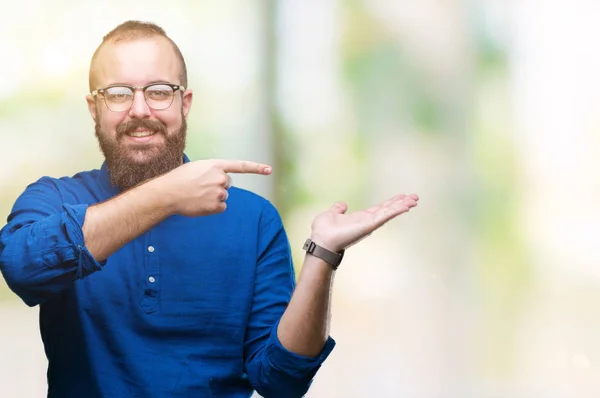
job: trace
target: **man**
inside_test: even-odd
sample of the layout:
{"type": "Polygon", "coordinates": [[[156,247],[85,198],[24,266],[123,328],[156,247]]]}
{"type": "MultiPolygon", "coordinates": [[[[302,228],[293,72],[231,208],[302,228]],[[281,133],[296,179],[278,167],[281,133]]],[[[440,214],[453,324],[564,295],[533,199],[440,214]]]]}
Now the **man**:
{"type": "Polygon", "coordinates": [[[68,178],[43,177],[27,187],[16,202],[0,235],[0,268],[10,288],[29,306],[40,305],[40,329],[48,361],[48,397],[247,397],[256,389],[263,397],[300,397],[306,393],[317,371],[335,345],[328,333],[328,318],[333,275],[345,249],[417,203],[417,195],[400,195],[368,210],[347,214],[345,203],[338,203],[315,218],[300,277],[296,285],[287,237],[278,212],[268,201],[246,190],[233,187],[229,173],[271,174],[270,166],[248,161],[209,160],[191,161],[184,154],[186,125],[193,94],[187,87],[187,73],[182,53],[159,26],[128,20],[106,35],[93,57],[90,69],[90,93],[87,102],[105,160],[100,170],[85,171],[68,178]]]}

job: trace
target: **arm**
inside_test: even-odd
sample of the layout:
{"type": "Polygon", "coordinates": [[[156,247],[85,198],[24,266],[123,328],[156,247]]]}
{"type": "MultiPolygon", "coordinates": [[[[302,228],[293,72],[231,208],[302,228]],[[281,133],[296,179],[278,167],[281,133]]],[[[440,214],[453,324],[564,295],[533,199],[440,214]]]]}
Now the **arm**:
{"type": "MultiPolygon", "coordinates": [[[[298,283],[290,303],[282,317],[277,331],[279,339],[284,347],[297,354],[311,357],[319,355],[327,340],[329,326],[331,293],[333,282],[333,271],[331,266],[322,260],[307,254],[298,283]]],[[[369,209],[346,215],[347,207],[344,203],[337,203],[328,211],[320,214],[313,222],[311,239],[317,244],[333,252],[340,252],[361,240],[390,220],[416,206],[418,198],[416,195],[398,195],[390,200],[369,209]]]]}
{"type": "Polygon", "coordinates": [[[188,163],[160,177],[156,178],[105,202],[91,206],[84,204],[68,205],[63,203],[60,193],[51,179],[43,179],[29,186],[16,202],[7,224],[0,232],[0,269],[10,288],[28,305],[33,306],[41,303],[69,287],[74,281],[101,269],[108,257],[122,246],[172,214],[191,216],[207,215],[225,211],[226,207],[224,201],[230,181],[225,172],[269,174],[271,170],[267,166],[252,162],[208,160],[188,163]]]}
{"type": "Polygon", "coordinates": [[[92,206],[88,209],[83,227],[86,247],[97,260],[104,260],[121,247],[173,214],[196,216],[209,215],[225,211],[226,207],[227,190],[231,184],[231,179],[226,173],[246,173],[269,174],[268,166],[252,162],[238,161],[207,160],[187,163],[169,173],[149,181],[106,202],[92,206]]]}
{"type": "Polygon", "coordinates": [[[51,178],[43,178],[28,186],[15,202],[7,223],[0,232],[0,269],[9,287],[31,307],[44,301],[49,297],[59,292],[71,283],[73,279],[80,278],[100,269],[104,264],[96,261],[85,248],[81,229],[87,205],[64,205],[61,194],[51,178]]]}
{"type": "Polygon", "coordinates": [[[169,209],[159,195],[153,195],[155,187],[148,183],[100,204],[89,206],[84,204],[72,205],[64,204],[59,191],[50,179],[44,178],[28,187],[17,200],[6,225],[0,233],[0,268],[10,288],[30,306],[37,305],[68,287],[74,280],[82,278],[101,269],[109,255],[127,242],[145,231],[169,214],[169,209]]]}
{"type": "Polygon", "coordinates": [[[266,398],[281,397],[295,398],[303,396],[309,388],[312,380],[321,364],[336,344],[330,337],[325,346],[321,345],[321,355],[315,358],[298,355],[286,349],[277,338],[277,330],[279,321],[289,302],[295,287],[295,276],[289,244],[281,219],[273,207],[269,206],[264,212],[259,225],[258,256],[255,280],[255,291],[246,333],[244,355],[246,372],[252,385],[260,395],[266,398]]]}
{"type": "Polygon", "coordinates": [[[171,215],[175,213],[174,204],[170,196],[164,194],[164,182],[159,178],[150,181],[105,202],[88,207],[82,229],[86,248],[95,259],[101,261],[105,260],[112,254],[124,245],[150,229],[171,215]]]}
{"type": "MultiPolygon", "coordinates": [[[[297,286],[295,284],[289,244],[279,216],[274,209],[269,208],[259,227],[259,252],[254,297],[247,331],[245,349],[245,361],[246,371],[254,388],[265,398],[285,396],[291,398],[302,397],[308,390],[316,373],[335,346],[335,341],[328,336],[331,294],[334,274],[330,265],[311,255],[306,256],[297,286]]],[[[362,239],[391,219],[416,205],[417,195],[401,195],[372,208],[346,215],[346,204],[339,203],[316,217],[312,225],[312,241],[332,251],[339,252],[362,239]]]]}
{"type": "Polygon", "coordinates": [[[282,345],[287,349],[299,355],[310,357],[316,357],[321,353],[329,335],[329,322],[331,315],[330,306],[334,272],[331,266],[320,259],[310,255],[306,255],[300,274],[298,283],[289,305],[281,318],[277,332],[282,345]]]}

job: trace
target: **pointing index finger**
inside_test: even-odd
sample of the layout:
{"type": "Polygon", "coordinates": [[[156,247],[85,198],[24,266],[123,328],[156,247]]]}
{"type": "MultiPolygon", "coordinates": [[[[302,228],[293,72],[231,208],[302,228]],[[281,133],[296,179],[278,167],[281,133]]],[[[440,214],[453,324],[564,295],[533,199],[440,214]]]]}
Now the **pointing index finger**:
{"type": "Polygon", "coordinates": [[[273,169],[268,165],[250,161],[234,160],[222,160],[217,163],[226,173],[236,173],[270,175],[273,169]]]}

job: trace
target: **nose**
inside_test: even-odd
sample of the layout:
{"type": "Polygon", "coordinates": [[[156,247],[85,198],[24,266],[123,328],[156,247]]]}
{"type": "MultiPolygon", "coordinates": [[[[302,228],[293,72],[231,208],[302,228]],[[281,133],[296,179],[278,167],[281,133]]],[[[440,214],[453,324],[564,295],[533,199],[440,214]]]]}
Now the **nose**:
{"type": "Polygon", "coordinates": [[[141,118],[139,119],[148,118],[151,114],[151,109],[147,104],[145,100],[143,91],[137,89],[134,93],[133,102],[131,107],[129,111],[129,116],[133,118],[141,118]]]}

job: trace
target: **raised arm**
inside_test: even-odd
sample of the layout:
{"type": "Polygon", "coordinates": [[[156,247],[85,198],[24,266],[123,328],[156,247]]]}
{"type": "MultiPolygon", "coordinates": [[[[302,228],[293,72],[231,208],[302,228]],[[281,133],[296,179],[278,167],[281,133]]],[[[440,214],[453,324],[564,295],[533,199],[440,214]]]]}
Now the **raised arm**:
{"type": "Polygon", "coordinates": [[[86,247],[96,260],[104,260],[121,247],[171,215],[200,216],[223,212],[226,208],[227,189],[231,186],[231,179],[227,173],[243,173],[270,174],[270,166],[248,161],[210,160],[187,163],[165,175],[149,181],[106,202],[89,207],[83,225],[83,231],[86,247]]]}
{"type": "MultiPolygon", "coordinates": [[[[282,317],[277,331],[279,340],[285,348],[299,355],[314,357],[320,354],[328,338],[329,328],[330,301],[334,272],[332,266],[321,259],[307,253],[298,282],[290,303],[282,317]]],[[[316,244],[334,253],[339,253],[366,237],[387,222],[417,205],[418,196],[402,194],[369,209],[346,214],[347,206],[342,202],[336,203],[329,210],[318,215],[313,222],[311,240],[316,244]]]]}
{"type": "Polygon", "coordinates": [[[89,206],[85,204],[64,204],[58,190],[51,179],[43,179],[29,186],[17,200],[6,225],[0,232],[0,269],[10,288],[30,306],[41,303],[69,286],[74,280],[82,278],[102,268],[107,258],[118,249],[172,214],[195,216],[219,213],[226,210],[225,198],[231,181],[227,173],[247,173],[270,174],[270,167],[258,163],[242,161],[208,160],[187,163],[168,173],[138,186],[107,201],[89,206]]]}
{"type": "MultiPolygon", "coordinates": [[[[245,356],[245,368],[252,385],[264,398],[279,397],[300,398],[306,394],[316,373],[334,347],[335,342],[329,335],[330,299],[334,274],[331,265],[312,255],[307,255],[297,285],[288,241],[279,215],[270,207],[262,218],[254,299],[246,337],[245,356]]],[[[333,252],[339,252],[362,239],[391,219],[415,206],[418,199],[416,195],[400,195],[390,200],[366,210],[346,214],[346,204],[339,203],[317,216],[313,223],[311,239],[317,244],[333,252]]]]}

